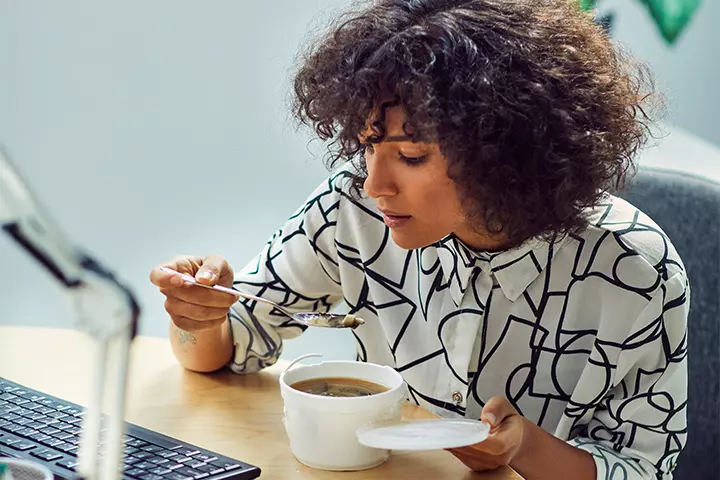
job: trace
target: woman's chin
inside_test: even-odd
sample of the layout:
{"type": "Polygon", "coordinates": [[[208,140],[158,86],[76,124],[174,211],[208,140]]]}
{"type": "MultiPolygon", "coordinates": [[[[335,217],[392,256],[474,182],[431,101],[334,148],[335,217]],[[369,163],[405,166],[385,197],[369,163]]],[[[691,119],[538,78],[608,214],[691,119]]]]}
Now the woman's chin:
{"type": "Polygon", "coordinates": [[[414,234],[411,232],[401,231],[391,228],[391,236],[394,243],[399,247],[406,250],[413,250],[425,247],[438,241],[440,239],[428,239],[421,235],[414,234]]]}

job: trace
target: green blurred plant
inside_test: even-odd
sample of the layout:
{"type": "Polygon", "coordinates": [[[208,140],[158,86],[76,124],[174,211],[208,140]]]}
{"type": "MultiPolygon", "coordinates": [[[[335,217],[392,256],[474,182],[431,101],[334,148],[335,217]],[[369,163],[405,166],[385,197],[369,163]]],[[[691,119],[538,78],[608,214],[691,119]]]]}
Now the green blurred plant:
{"type": "MultiPolygon", "coordinates": [[[[701,0],[637,0],[644,4],[648,10],[665,41],[669,44],[673,44],[682,32],[687,26],[700,5],[701,0]]],[[[595,8],[599,0],[579,0],[581,8],[588,10],[595,8]]]]}

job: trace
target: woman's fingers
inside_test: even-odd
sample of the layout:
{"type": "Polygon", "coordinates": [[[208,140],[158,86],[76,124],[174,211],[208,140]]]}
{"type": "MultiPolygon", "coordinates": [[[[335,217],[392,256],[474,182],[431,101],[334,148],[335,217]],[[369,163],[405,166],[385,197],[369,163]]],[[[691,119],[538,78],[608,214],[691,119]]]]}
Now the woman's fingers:
{"type": "Polygon", "coordinates": [[[228,287],[232,285],[232,270],[226,260],[222,257],[218,255],[211,255],[206,257],[202,260],[202,264],[195,274],[195,277],[200,284],[211,285],[219,284],[228,287]]]}
{"type": "Polygon", "coordinates": [[[179,288],[161,288],[160,292],[167,297],[176,299],[191,304],[208,307],[229,308],[237,301],[237,297],[227,293],[195,286],[189,285],[179,288]]]}
{"type": "Polygon", "coordinates": [[[156,267],[150,272],[150,279],[153,284],[161,288],[182,287],[184,283],[180,276],[162,270],[162,266],[178,272],[194,275],[200,267],[203,259],[201,257],[185,255],[175,257],[171,260],[156,267]]]}

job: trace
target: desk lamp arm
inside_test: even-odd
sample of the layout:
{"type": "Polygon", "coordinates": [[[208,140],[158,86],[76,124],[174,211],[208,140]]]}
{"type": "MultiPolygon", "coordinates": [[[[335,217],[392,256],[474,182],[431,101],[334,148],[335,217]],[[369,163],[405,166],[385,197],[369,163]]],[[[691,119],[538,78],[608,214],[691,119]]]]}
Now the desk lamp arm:
{"type": "Polygon", "coordinates": [[[109,270],[91,257],[77,249],[67,238],[37,201],[4,152],[0,148],[0,227],[25,249],[65,287],[73,298],[76,317],[75,327],[93,338],[96,350],[96,361],[90,401],[83,419],[77,473],[86,480],[115,480],[119,478],[123,446],[123,419],[129,348],[136,331],[140,309],[131,291],[117,280],[109,270]],[[108,407],[110,415],[105,420],[107,428],[102,428],[102,406],[108,407]]]}

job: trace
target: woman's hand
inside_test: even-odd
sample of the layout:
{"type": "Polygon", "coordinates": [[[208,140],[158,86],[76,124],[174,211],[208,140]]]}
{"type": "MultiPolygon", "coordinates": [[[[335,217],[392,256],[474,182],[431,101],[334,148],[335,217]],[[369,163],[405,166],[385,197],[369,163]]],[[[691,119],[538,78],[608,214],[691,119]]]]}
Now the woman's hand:
{"type": "Polygon", "coordinates": [[[493,397],[486,404],[482,411],[481,420],[490,425],[490,436],[483,442],[465,447],[449,449],[449,451],[474,471],[481,471],[490,470],[510,464],[522,448],[526,429],[525,424],[526,420],[514,409],[506,399],[499,397],[493,397]]]}
{"type": "Polygon", "coordinates": [[[151,282],[159,287],[162,294],[166,296],[165,308],[176,327],[186,332],[197,332],[212,329],[220,326],[226,321],[229,308],[236,302],[237,298],[230,294],[185,284],[180,276],[164,272],[159,268],[163,266],[179,272],[194,276],[198,282],[207,285],[219,285],[231,288],[234,274],[231,267],[221,256],[212,255],[204,258],[192,256],[180,256],[153,269],[150,275],[151,282]]]}

